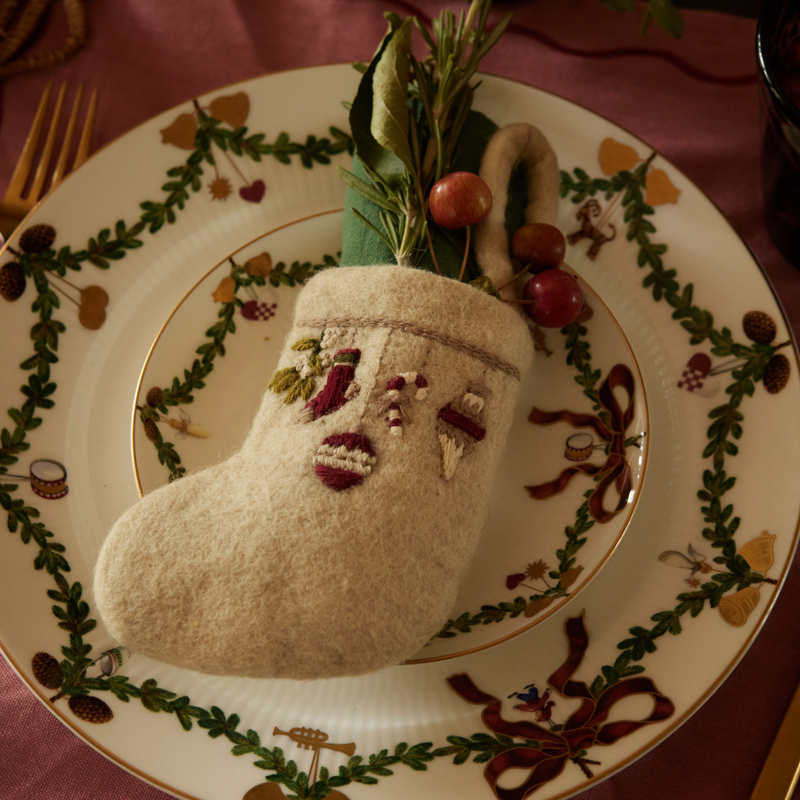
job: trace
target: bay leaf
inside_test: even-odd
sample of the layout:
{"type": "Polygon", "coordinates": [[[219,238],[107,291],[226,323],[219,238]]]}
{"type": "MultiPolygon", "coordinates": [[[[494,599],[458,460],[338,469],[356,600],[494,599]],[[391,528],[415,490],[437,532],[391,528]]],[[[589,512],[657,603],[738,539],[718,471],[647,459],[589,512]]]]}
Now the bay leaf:
{"type": "Polygon", "coordinates": [[[373,106],[370,130],[378,144],[398,157],[409,170],[413,172],[413,159],[408,139],[409,116],[408,91],[410,69],[408,57],[411,47],[411,20],[406,20],[392,35],[376,67],[373,79],[373,106]]]}
{"type": "Polygon", "coordinates": [[[377,67],[390,44],[395,33],[403,26],[397,15],[387,15],[389,29],[371,62],[363,74],[350,110],[349,119],[358,157],[389,184],[393,184],[402,180],[405,167],[404,162],[394,153],[380,144],[371,131],[374,103],[373,81],[377,67]]]}

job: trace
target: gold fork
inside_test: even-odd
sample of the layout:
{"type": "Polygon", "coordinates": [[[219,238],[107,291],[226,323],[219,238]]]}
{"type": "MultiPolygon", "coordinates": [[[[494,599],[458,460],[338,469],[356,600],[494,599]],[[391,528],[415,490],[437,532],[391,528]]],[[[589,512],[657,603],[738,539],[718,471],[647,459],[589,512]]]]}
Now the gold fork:
{"type": "MultiPolygon", "coordinates": [[[[52,80],[47,86],[40,101],[34,120],[0,208],[0,233],[6,240],[23,219],[41,199],[58,128],[58,124],[66,93],[67,84],[63,82],[58,93],[55,108],[36,172],[30,189],[26,196],[22,195],[32,169],[37,147],[52,93],[52,80]]],[[[59,156],[51,177],[49,190],[55,188],[69,171],[67,165],[70,148],[77,121],[83,90],[79,86],[73,105],[59,156]]],[[[94,90],[90,99],[82,132],[73,164],[73,170],[85,162],[89,154],[92,132],[96,114],[97,94],[94,90]]]]}

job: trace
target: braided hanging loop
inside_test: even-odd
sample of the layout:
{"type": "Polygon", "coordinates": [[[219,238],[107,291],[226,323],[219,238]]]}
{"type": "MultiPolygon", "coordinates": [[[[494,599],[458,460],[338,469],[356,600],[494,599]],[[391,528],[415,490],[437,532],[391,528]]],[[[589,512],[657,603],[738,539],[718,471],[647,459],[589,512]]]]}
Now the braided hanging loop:
{"type": "Polygon", "coordinates": [[[85,43],[88,35],[85,9],[82,0],[62,0],[67,19],[68,31],[63,45],[58,49],[41,53],[29,53],[22,56],[18,55],[32,40],[37,32],[51,0],[1,0],[0,5],[0,78],[6,77],[26,71],[45,68],[65,62],[85,43]]]}

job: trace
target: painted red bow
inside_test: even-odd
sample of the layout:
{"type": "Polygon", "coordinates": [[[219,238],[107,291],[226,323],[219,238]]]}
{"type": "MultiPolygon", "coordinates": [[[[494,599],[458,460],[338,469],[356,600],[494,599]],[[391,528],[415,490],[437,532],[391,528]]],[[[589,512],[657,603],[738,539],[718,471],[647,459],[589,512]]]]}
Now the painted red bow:
{"type": "Polygon", "coordinates": [[[548,679],[549,685],[564,698],[578,698],[582,700],[580,707],[570,716],[559,732],[554,732],[529,721],[507,721],[501,717],[502,701],[478,689],[466,673],[448,677],[450,687],[468,702],[485,706],[482,719],[487,728],[497,734],[539,743],[540,750],[523,743],[494,757],[486,766],[484,776],[499,800],[523,800],[562,772],[568,759],[578,761],[580,752],[595,745],[608,745],[648,724],[663,721],[673,714],[674,706],[670,699],[659,692],[649,678],[635,677],[624,679],[612,685],[595,698],[585,683],[571,680],[589,644],[582,616],[567,619],[565,630],[569,644],[569,654],[565,662],[548,679]],[[624,720],[606,723],[610,710],[620,699],[637,694],[649,694],[655,703],[651,714],[643,720],[624,720]],[[501,787],[496,784],[506,771],[513,768],[529,769],[528,777],[514,789],[501,787]]]}
{"type": "Polygon", "coordinates": [[[525,488],[533,498],[542,499],[558,494],[566,488],[575,475],[582,474],[599,477],[598,485],[590,497],[588,504],[591,515],[600,523],[608,522],[626,506],[631,489],[630,471],[625,452],[625,432],[633,419],[635,384],[631,371],[624,365],[616,364],[598,391],[600,403],[610,416],[610,428],[596,415],[574,413],[569,411],[547,412],[534,408],[529,415],[529,422],[544,425],[565,421],[577,428],[591,427],[602,441],[608,443],[608,457],[603,465],[579,464],[567,468],[553,481],[525,488]],[[619,499],[613,510],[607,510],[604,505],[606,492],[615,481],[619,499]],[[624,388],[628,395],[628,404],[623,412],[612,390],[618,386],[624,388]]]}

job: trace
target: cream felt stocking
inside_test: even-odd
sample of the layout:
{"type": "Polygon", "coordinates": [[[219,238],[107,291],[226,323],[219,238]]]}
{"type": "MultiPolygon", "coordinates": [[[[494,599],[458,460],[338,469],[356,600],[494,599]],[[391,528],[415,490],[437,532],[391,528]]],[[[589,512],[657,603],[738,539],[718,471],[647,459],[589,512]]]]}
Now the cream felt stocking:
{"type": "Polygon", "coordinates": [[[404,266],[333,268],[314,277],[298,296],[293,327],[244,447],[228,461],[186,477],[147,495],[120,518],[104,543],[95,572],[94,597],[108,632],[134,651],[180,667],[215,674],[304,679],[360,674],[404,661],[416,653],[445,623],[486,519],[493,478],[512,418],[518,386],[534,355],[529,331],[516,309],[468,285],[404,266]]]}

